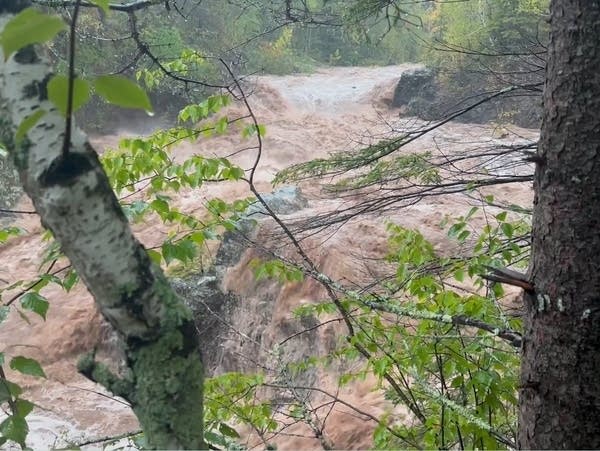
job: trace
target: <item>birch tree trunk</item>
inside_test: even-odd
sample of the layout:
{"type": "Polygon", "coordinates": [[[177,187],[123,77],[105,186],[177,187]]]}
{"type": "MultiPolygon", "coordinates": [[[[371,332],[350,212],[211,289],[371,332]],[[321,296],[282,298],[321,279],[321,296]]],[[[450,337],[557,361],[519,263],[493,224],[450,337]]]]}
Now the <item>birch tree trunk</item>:
{"type": "Polygon", "coordinates": [[[533,245],[530,271],[536,294],[524,298],[527,310],[520,392],[520,419],[519,446],[528,449],[600,449],[600,124],[600,2],[596,0],[552,0],[551,5],[551,31],[544,98],[544,117],[534,187],[536,193],[533,220],[533,245]]]}
{"type": "MultiPolygon", "coordinates": [[[[68,157],[61,157],[65,130],[65,120],[47,99],[46,87],[51,71],[49,63],[31,46],[22,49],[5,62],[0,54],[0,124],[4,136],[10,133],[30,114],[40,108],[47,111],[21,144],[8,143],[25,190],[32,200],[43,223],[52,233],[95,299],[100,311],[124,339],[128,370],[127,377],[119,378],[89,356],[80,363],[80,371],[130,402],[140,422],[150,447],[164,449],[203,449],[203,370],[197,332],[190,312],[174,292],[160,269],[152,264],[144,248],[133,235],[94,150],[80,130],[74,130],[68,157]]],[[[0,5],[0,31],[17,12],[30,5],[26,0],[1,0],[0,5]]]]}

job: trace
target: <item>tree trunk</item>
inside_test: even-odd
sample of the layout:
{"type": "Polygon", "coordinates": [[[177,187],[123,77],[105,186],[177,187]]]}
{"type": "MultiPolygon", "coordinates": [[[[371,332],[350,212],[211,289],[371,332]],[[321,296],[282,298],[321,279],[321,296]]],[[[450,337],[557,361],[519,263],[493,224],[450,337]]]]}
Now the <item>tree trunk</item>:
{"type": "MultiPolygon", "coordinates": [[[[144,248],[133,235],[94,150],[79,130],[74,130],[67,158],[62,158],[65,120],[47,99],[46,86],[51,73],[48,62],[31,46],[23,49],[4,62],[4,57],[0,54],[0,127],[13,132],[23,119],[40,108],[47,111],[21,144],[5,143],[11,150],[24,187],[46,227],[50,229],[93,296],[101,312],[124,339],[128,370],[127,377],[119,378],[89,356],[80,362],[80,371],[130,402],[141,424],[150,447],[196,449],[204,447],[202,422],[203,368],[200,356],[198,337],[191,313],[173,291],[160,269],[152,264],[144,248]]],[[[1,0],[0,5],[0,31],[17,12],[30,4],[24,0],[1,0]]]]}
{"type": "Polygon", "coordinates": [[[533,220],[533,240],[530,273],[536,294],[523,297],[527,308],[520,391],[520,416],[519,447],[530,449],[600,449],[600,124],[600,2],[596,0],[552,0],[551,5],[551,29],[544,99],[544,115],[534,187],[536,193],[533,220]]]}

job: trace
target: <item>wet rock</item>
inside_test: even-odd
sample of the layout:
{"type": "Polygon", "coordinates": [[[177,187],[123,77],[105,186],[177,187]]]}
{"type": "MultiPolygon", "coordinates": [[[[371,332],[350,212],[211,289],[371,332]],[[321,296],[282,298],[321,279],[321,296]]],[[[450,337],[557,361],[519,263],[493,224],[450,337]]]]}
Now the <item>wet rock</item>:
{"type": "MultiPolygon", "coordinates": [[[[215,259],[213,271],[217,273],[217,277],[221,277],[224,270],[228,267],[232,267],[239,261],[242,254],[248,247],[248,240],[245,238],[253,238],[256,230],[257,221],[270,217],[264,205],[257,200],[249,206],[243,218],[238,222],[236,231],[225,233],[215,259]]],[[[261,197],[273,212],[278,215],[283,215],[290,214],[308,207],[308,202],[298,187],[294,186],[285,186],[271,193],[261,194],[261,197]]]]}
{"type": "Polygon", "coordinates": [[[473,72],[439,73],[427,68],[419,68],[403,73],[395,88],[392,106],[401,108],[401,113],[430,121],[442,120],[462,110],[466,111],[454,119],[458,122],[469,123],[508,122],[522,127],[537,128],[541,122],[541,98],[535,93],[526,91],[511,95],[497,97],[484,102],[471,109],[477,103],[506,86],[498,86],[496,78],[473,72]]]}
{"type": "MultiPolygon", "coordinates": [[[[261,196],[268,206],[272,210],[277,214],[284,215],[293,213],[307,207],[308,203],[297,186],[286,186],[272,193],[266,194],[261,196]]],[[[257,201],[248,208],[247,216],[256,219],[261,219],[259,218],[268,214],[265,208],[260,202],[257,201]]]]}
{"type": "MultiPolygon", "coordinates": [[[[273,314],[282,286],[279,282],[271,280],[254,281],[251,295],[242,299],[230,292],[224,289],[224,279],[229,270],[237,266],[251,247],[249,240],[254,238],[267,216],[264,206],[257,202],[249,207],[244,217],[238,224],[238,230],[225,233],[215,258],[213,266],[203,273],[192,274],[182,279],[171,279],[171,284],[178,294],[183,298],[194,313],[204,353],[204,360],[208,376],[225,372],[254,370],[250,361],[242,361],[240,354],[254,359],[254,364],[260,360],[264,362],[269,359],[263,350],[272,347],[272,332],[273,314]]],[[[298,187],[290,186],[262,196],[264,200],[275,213],[285,215],[302,209],[309,205],[298,187]]],[[[314,349],[316,337],[307,333],[306,336],[294,343],[294,348],[286,349],[286,356],[300,359],[309,349],[314,349]]],[[[287,320],[277,326],[283,336],[292,335],[306,328],[307,320],[312,326],[316,319],[310,320],[306,318],[302,320],[287,320]]],[[[248,266],[244,271],[252,271],[248,266]]]]}
{"type": "Polygon", "coordinates": [[[221,345],[230,331],[225,326],[235,311],[239,301],[236,296],[223,292],[221,288],[221,282],[215,275],[197,275],[181,279],[172,279],[171,284],[177,293],[184,299],[186,303],[193,311],[202,344],[203,359],[209,375],[213,374],[214,369],[221,366],[224,355],[225,348],[221,345]]]}
{"type": "Polygon", "coordinates": [[[417,68],[403,72],[396,86],[392,102],[392,107],[402,107],[408,105],[415,99],[430,100],[434,100],[434,74],[430,69],[424,68],[417,68]]]}

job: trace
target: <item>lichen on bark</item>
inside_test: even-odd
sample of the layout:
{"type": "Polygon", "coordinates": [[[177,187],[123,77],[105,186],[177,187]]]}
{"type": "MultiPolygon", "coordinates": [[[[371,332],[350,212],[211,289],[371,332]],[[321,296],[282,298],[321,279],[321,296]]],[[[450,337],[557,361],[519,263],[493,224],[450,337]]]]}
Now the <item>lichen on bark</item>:
{"type": "MultiPolygon", "coordinates": [[[[171,287],[160,269],[152,264],[144,248],[134,236],[95,152],[81,131],[73,126],[68,154],[64,154],[65,120],[43,93],[43,88],[52,72],[47,60],[32,47],[5,60],[0,50],[0,117],[6,122],[4,129],[10,135],[23,120],[40,108],[47,112],[28,132],[28,139],[20,147],[11,142],[11,148],[25,191],[30,197],[44,225],[51,230],[63,251],[94,297],[99,310],[123,338],[126,361],[125,376],[117,376],[90,354],[80,361],[80,368],[85,375],[129,400],[144,430],[148,447],[158,449],[200,449],[205,447],[203,439],[203,371],[198,334],[190,312],[171,287]]],[[[2,0],[0,4],[0,32],[13,15],[31,3],[23,0],[2,0]]]]}
{"type": "Polygon", "coordinates": [[[196,443],[198,448],[202,446],[202,436],[198,434],[202,429],[202,418],[194,413],[194,406],[202,404],[202,380],[197,375],[203,372],[202,364],[199,352],[178,354],[185,349],[186,338],[179,329],[161,336],[156,342],[128,352],[128,356],[133,372],[136,376],[134,396],[132,400],[133,408],[142,425],[148,441],[157,447],[169,449],[173,447],[172,438],[177,437],[184,443],[196,443]]]}

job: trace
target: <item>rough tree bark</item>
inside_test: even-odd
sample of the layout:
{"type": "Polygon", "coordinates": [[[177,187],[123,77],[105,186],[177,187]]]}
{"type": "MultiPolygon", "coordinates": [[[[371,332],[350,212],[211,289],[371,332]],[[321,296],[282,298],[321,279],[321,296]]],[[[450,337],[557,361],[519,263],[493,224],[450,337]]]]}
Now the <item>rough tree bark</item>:
{"type": "MultiPolygon", "coordinates": [[[[61,156],[65,130],[65,120],[47,99],[46,87],[51,71],[48,63],[34,47],[26,47],[7,60],[0,54],[0,127],[13,132],[23,119],[40,107],[48,112],[36,125],[21,144],[9,143],[24,189],[31,198],[44,225],[50,229],[93,296],[101,312],[123,338],[128,370],[125,377],[117,377],[90,356],[81,361],[80,371],[129,401],[141,424],[150,447],[164,449],[198,449],[204,447],[202,422],[203,368],[200,355],[198,337],[191,313],[173,291],[160,269],[152,264],[144,248],[133,235],[94,150],[80,131],[74,130],[67,158],[61,156]]],[[[26,0],[1,0],[0,5],[0,31],[17,12],[30,5],[26,0]]]]}
{"type": "Polygon", "coordinates": [[[544,97],[544,117],[534,187],[536,193],[533,220],[533,241],[530,274],[536,293],[524,297],[527,308],[520,391],[520,417],[519,446],[528,449],[600,449],[600,177],[600,2],[596,0],[552,0],[551,5],[551,31],[544,97]]]}

